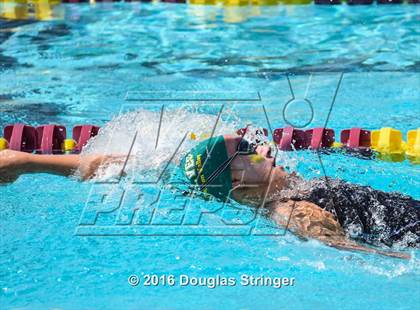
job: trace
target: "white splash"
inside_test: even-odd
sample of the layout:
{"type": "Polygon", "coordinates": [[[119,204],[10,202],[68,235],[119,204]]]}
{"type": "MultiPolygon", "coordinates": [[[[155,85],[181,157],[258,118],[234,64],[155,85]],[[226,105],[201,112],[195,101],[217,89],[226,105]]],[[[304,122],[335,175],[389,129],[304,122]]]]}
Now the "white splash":
{"type": "MultiPolygon", "coordinates": [[[[198,141],[211,135],[214,127],[214,135],[233,134],[238,126],[233,123],[228,123],[221,120],[217,121],[217,115],[193,113],[184,109],[165,110],[164,114],[143,109],[118,116],[102,127],[98,135],[90,140],[83,150],[82,155],[93,154],[119,155],[123,157],[130,153],[130,159],[127,164],[125,171],[127,173],[145,174],[155,172],[170,162],[178,164],[184,153],[198,141]]],[[[109,165],[98,174],[97,179],[103,180],[115,177],[121,172],[121,164],[109,165]]]]}

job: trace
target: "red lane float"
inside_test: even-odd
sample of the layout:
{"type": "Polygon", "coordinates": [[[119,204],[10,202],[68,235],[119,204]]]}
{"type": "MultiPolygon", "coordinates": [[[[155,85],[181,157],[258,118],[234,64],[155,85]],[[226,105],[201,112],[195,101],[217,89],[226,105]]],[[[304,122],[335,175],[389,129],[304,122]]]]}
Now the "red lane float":
{"type": "Polygon", "coordinates": [[[296,129],[292,127],[287,127],[285,128],[278,128],[273,131],[273,141],[278,145],[279,149],[284,151],[288,151],[307,148],[306,137],[305,131],[296,129]]]}
{"type": "Polygon", "coordinates": [[[18,151],[29,152],[29,153],[33,152],[36,147],[36,132],[34,127],[18,123],[19,124],[9,125],[4,128],[3,136],[7,140],[9,149],[18,151]]]}
{"type": "Polygon", "coordinates": [[[51,124],[53,125],[46,125],[40,126],[36,128],[37,145],[35,151],[40,154],[58,154],[63,153],[62,148],[63,143],[66,138],[66,127],[58,125],[51,124]]]}
{"type": "MultiPolygon", "coordinates": [[[[309,148],[316,150],[316,149],[332,147],[335,140],[334,137],[334,130],[326,128],[315,128],[307,130],[302,130],[291,127],[286,127],[284,128],[278,128],[274,130],[272,134],[273,140],[278,146],[280,150],[287,151],[305,149],[309,148]]],[[[256,134],[264,134],[264,136],[268,136],[268,130],[264,128],[262,129],[257,129],[256,134]]],[[[237,134],[241,136],[245,135],[248,129],[247,127],[237,130],[237,134]]]]}
{"type": "Polygon", "coordinates": [[[320,5],[336,5],[341,4],[341,0],[315,0],[314,3],[320,5]]]}
{"type": "Polygon", "coordinates": [[[402,4],[403,2],[403,0],[377,0],[377,3],[380,4],[402,4]]]}
{"type": "Polygon", "coordinates": [[[7,148],[13,150],[26,152],[30,153],[35,152],[39,154],[51,154],[74,153],[80,153],[83,148],[87,143],[90,138],[98,134],[100,127],[92,125],[81,125],[73,127],[72,136],[74,140],[70,139],[66,139],[66,130],[65,126],[53,124],[39,126],[35,128],[24,124],[16,123],[18,124],[8,125],[4,128],[2,141],[3,141],[1,149],[7,148]]]}
{"type": "Polygon", "coordinates": [[[373,3],[373,0],[347,0],[347,4],[350,5],[369,5],[373,3]]]}
{"type": "Polygon", "coordinates": [[[354,127],[356,128],[346,129],[341,131],[340,138],[340,142],[345,146],[351,148],[368,148],[371,146],[371,142],[370,131],[354,127]]]}
{"type": "Polygon", "coordinates": [[[306,138],[306,142],[309,148],[316,150],[317,149],[323,148],[327,148],[332,146],[335,140],[334,136],[335,136],[334,130],[333,129],[321,128],[314,128],[305,131],[306,138]]]}
{"type": "Polygon", "coordinates": [[[100,127],[92,125],[80,125],[74,127],[72,132],[72,136],[75,141],[76,141],[76,145],[74,151],[75,152],[80,152],[87,143],[90,138],[95,136],[98,134],[100,127]]]}

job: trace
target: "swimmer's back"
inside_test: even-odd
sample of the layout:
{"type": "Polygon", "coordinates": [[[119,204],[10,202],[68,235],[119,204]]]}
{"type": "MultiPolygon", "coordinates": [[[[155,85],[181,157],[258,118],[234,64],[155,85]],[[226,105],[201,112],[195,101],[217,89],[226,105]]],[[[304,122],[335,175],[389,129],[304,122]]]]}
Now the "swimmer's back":
{"type": "Polygon", "coordinates": [[[309,201],[334,214],[347,233],[353,238],[374,244],[382,243],[391,246],[397,243],[402,246],[419,247],[420,243],[420,201],[399,193],[389,193],[373,189],[368,186],[362,186],[335,179],[325,178],[311,180],[311,187],[310,191],[298,199],[309,201]]]}

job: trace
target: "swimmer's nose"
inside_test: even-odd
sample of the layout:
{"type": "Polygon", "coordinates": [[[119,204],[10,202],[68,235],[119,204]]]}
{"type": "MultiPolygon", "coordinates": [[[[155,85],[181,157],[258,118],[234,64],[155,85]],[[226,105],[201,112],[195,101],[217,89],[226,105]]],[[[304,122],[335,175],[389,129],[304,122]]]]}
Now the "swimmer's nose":
{"type": "Polygon", "coordinates": [[[260,155],[264,157],[269,158],[271,157],[271,148],[268,146],[259,146],[256,148],[256,152],[260,155]]]}

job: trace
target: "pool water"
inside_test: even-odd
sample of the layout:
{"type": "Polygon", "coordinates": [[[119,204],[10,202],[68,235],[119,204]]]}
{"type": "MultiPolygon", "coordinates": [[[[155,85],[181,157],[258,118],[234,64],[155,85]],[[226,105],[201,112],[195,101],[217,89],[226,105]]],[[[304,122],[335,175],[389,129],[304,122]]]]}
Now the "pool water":
{"type": "MultiPolygon", "coordinates": [[[[190,308],[217,309],[277,309],[281,307],[296,309],[363,309],[416,309],[420,301],[418,250],[405,250],[414,257],[408,261],[337,250],[313,241],[303,241],[288,233],[257,234],[218,234],[221,220],[232,221],[233,214],[218,202],[194,198],[188,212],[219,211],[205,215],[198,236],[182,235],[176,226],[167,228],[168,235],[85,236],[78,230],[85,221],[86,208],[98,202],[96,193],[106,193],[113,199],[123,185],[142,195],[141,205],[150,206],[163,188],[157,221],[169,222],[181,213],[170,211],[183,201],[177,186],[168,186],[170,174],[155,182],[187,130],[200,134],[211,132],[219,111],[221,116],[215,132],[229,132],[247,124],[274,129],[291,123],[308,124],[305,129],[326,125],[337,132],[352,127],[371,129],[389,126],[405,132],[420,127],[418,116],[420,97],[418,7],[407,5],[350,7],[292,6],[226,8],[222,7],[132,3],[94,5],[67,5],[60,7],[60,14],[51,21],[0,21],[0,128],[17,121],[35,125],[57,123],[68,126],[90,123],[106,126],[101,134],[90,143],[85,152],[124,153],[129,147],[135,131],[139,132],[133,148],[140,160],[130,165],[125,179],[119,184],[102,184],[43,174],[21,176],[15,183],[0,187],[1,243],[0,266],[0,302],[3,308],[46,309],[186,309],[190,308]],[[208,277],[222,276],[239,278],[240,274],[295,278],[295,285],[284,288],[236,286],[214,288],[176,285],[149,287],[128,285],[127,278],[133,274],[182,275],[208,277]],[[159,140],[156,135],[163,105],[164,111],[159,140]],[[291,104],[283,115],[286,104],[293,98],[291,104]],[[304,98],[310,101],[313,110],[305,103],[304,98]],[[143,184],[132,184],[134,178],[143,184]]],[[[420,200],[420,168],[406,160],[401,162],[370,160],[337,153],[318,155],[309,151],[277,153],[277,162],[308,178],[326,175],[387,191],[400,191],[420,200]]],[[[181,155],[194,141],[186,140],[169,166],[174,171],[181,155]]],[[[256,216],[262,231],[267,231],[272,222],[262,216],[256,216]]],[[[108,225],[115,213],[100,215],[97,225],[108,225]]],[[[105,181],[115,177],[111,166],[101,177],[105,181]]],[[[243,218],[253,214],[252,209],[242,206],[243,218]]],[[[133,208],[136,200],[127,200],[128,208],[133,208]]]]}

